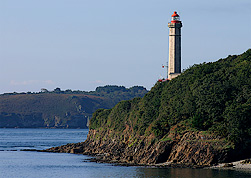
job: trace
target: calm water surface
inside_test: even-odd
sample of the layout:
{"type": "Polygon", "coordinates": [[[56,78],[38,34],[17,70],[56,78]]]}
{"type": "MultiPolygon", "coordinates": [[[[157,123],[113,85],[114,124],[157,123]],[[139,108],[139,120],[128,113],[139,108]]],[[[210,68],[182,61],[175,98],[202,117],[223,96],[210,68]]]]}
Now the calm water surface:
{"type": "Polygon", "coordinates": [[[69,143],[84,141],[87,137],[88,130],[84,129],[0,129],[0,178],[48,178],[46,177],[55,178],[100,178],[104,177],[111,178],[236,178],[251,178],[251,172],[236,171],[228,170],[193,169],[187,169],[169,168],[165,169],[140,167],[129,167],[115,166],[108,164],[103,164],[88,162],[88,156],[62,153],[25,152],[19,150],[24,149],[45,149],[53,146],[57,146],[69,143]]]}

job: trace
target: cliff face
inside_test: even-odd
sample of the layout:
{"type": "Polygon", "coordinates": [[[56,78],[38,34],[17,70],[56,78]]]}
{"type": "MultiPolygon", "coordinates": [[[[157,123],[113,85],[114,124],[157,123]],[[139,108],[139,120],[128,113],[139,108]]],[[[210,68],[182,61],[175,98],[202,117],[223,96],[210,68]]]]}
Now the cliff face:
{"type": "Polygon", "coordinates": [[[175,130],[178,126],[174,126],[168,136],[168,137],[159,140],[152,134],[148,136],[131,137],[130,132],[119,134],[120,133],[114,134],[113,130],[90,130],[86,141],[82,143],[64,145],[59,147],[48,149],[49,152],[55,152],[70,153],[91,155],[96,157],[98,162],[119,163],[123,163],[131,165],[154,165],[163,164],[167,166],[208,166],[220,162],[229,161],[227,148],[230,147],[225,139],[220,138],[197,131],[184,131],[183,133],[176,135],[175,130]]]}
{"type": "MultiPolygon", "coordinates": [[[[221,147],[225,144],[223,140],[209,136],[206,136],[200,132],[193,132],[189,131],[185,132],[177,137],[174,137],[174,135],[169,135],[168,139],[155,140],[153,135],[146,137],[139,137],[132,141],[127,143],[123,141],[117,141],[121,138],[116,138],[109,140],[95,139],[99,133],[91,130],[90,135],[92,135],[85,144],[88,144],[88,149],[84,149],[84,154],[89,154],[94,155],[99,154],[99,159],[105,161],[125,163],[134,164],[146,164],[173,163],[177,163],[183,165],[195,165],[206,166],[226,159],[225,153],[223,152],[221,147]]],[[[106,138],[109,135],[105,135],[106,138]]]]}
{"type": "Polygon", "coordinates": [[[231,161],[238,159],[247,158],[251,156],[251,56],[251,50],[248,51],[238,56],[231,56],[213,63],[196,65],[187,70],[179,76],[169,82],[157,83],[142,99],[138,98],[128,101],[123,101],[119,103],[112,109],[104,109],[98,110],[94,113],[90,123],[90,129],[87,140],[83,143],[68,145],[50,149],[47,151],[81,153],[91,155],[96,155],[99,161],[138,164],[159,164],[157,163],[205,166],[210,165],[218,162],[231,161]]]}

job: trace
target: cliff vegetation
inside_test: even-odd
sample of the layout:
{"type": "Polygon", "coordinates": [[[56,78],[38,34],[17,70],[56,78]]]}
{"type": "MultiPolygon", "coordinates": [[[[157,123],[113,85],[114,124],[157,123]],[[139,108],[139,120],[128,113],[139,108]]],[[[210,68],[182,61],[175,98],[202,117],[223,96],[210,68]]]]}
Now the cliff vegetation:
{"type": "Polygon", "coordinates": [[[208,165],[219,162],[251,157],[251,50],[250,49],[240,55],[233,55],[215,62],[205,63],[193,66],[186,70],[179,76],[171,81],[163,82],[157,82],[153,88],[144,97],[120,102],[112,109],[99,109],[94,113],[90,123],[90,130],[88,138],[84,144],[86,147],[82,152],[86,154],[95,154],[106,153],[99,159],[122,162],[141,164],[152,164],[168,162],[193,165],[208,165]]]}

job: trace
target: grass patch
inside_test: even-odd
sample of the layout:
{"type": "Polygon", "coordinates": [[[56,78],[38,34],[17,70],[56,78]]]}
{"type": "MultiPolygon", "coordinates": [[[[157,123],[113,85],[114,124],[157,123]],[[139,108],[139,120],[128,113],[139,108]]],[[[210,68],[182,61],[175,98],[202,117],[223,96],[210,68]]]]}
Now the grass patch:
{"type": "Polygon", "coordinates": [[[128,147],[132,147],[137,141],[137,139],[135,139],[132,143],[128,145],[128,147]]]}

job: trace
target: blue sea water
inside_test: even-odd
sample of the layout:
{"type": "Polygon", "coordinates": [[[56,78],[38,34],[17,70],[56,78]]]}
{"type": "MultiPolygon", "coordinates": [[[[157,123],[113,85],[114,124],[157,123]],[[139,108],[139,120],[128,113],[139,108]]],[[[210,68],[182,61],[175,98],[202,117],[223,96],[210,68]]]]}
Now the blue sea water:
{"type": "Polygon", "coordinates": [[[44,149],[69,143],[84,141],[87,137],[88,130],[84,129],[0,129],[0,178],[78,178],[236,178],[234,177],[243,178],[251,177],[251,172],[227,170],[197,169],[181,168],[166,168],[136,167],[129,167],[117,166],[109,164],[104,164],[91,162],[87,161],[90,157],[83,155],[79,155],[63,153],[54,153],[25,151],[19,151],[23,149],[44,149]]]}

